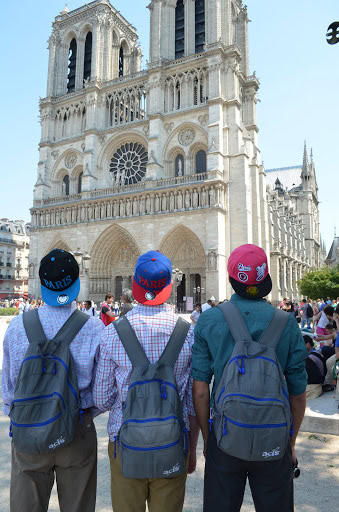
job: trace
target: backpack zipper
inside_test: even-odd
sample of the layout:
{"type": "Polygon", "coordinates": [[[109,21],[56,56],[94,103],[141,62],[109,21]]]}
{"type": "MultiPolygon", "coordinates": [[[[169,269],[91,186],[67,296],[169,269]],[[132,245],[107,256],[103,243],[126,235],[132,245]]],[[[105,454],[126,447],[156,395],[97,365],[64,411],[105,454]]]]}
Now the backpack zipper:
{"type": "Polygon", "coordinates": [[[54,392],[54,393],[46,395],[43,395],[25,398],[18,399],[14,399],[12,402],[12,404],[16,402],[21,402],[35,400],[41,398],[51,398],[55,395],[61,398],[64,408],[65,410],[66,408],[66,407],[64,399],[60,393],[56,392],[54,392]]]}
{"type": "Polygon", "coordinates": [[[287,407],[287,405],[282,400],[273,398],[257,398],[250,395],[243,394],[239,393],[230,393],[226,395],[225,395],[223,399],[224,402],[227,397],[236,396],[252,399],[250,400],[252,400],[264,402],[268,402],[273,401],[281,403],[285,406],[283,407],[287,407]]]}
{"type": "Polygon", "coordinates": [[[29,424],[21,424],[15,423],[12,419],[11,424],[17,427],[29,428],[34,427],[38,427],[45,426],[55,421],[60,417],[62,413],[60,412],[54,417],[49,420],[46,420],[45,422],[29,424]]]}
{"type": "MultiPolygon", "coordinates": [[[[255,429],[272,428],[279,428],[286,427],[288,423],[274,424],[246,424],[240,423],[234,420],[232,420],[228,417],[224,415],[224,429],[225,431],[227,422],[231,422],[230,423],[243,428],[255,429]]],[[[226,434],[227,436],[227,430],[226,432],[225,436],[226,434]]]]}
{"type": "Polygon", "coordinates": [[[151,451],[167,449],[179,444],[180,440],[179,438],[178,440],[173,442],[166,445],[144,448],[145,447],[139,447],[128,445],[122,442],[121,443],[121,444],[124,448],[129,449],[136,451],[151,451]]]}

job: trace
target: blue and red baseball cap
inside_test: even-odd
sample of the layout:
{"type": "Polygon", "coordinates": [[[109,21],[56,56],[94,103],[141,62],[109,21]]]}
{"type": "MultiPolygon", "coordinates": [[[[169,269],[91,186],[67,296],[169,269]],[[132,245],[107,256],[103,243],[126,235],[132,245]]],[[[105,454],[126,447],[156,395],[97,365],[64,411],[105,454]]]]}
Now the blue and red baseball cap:
{"type": "Polygon", "coordinates": [[[258,299],[267,296],[271,291],[272,287],[272,283],[269,271],[267,257],[265,251],[261,248],[253,244],[245,244],[235,249],[229,257],[227,269],[229,276],[230,282],[236,293],[245,298],[250,299],[258,299]]]}
{"type": "Polygon", "coordinates": [[[68,304],[75,300],[79,294],[80,289],[79,266],[72,254],[66,251],[59,249],[53,249],[40,262],[39,274],[41,285],[41,293],[43,301],[50,306],[60,306],[68,304]]]}
{"type": "Polygon", "coordinates": [[[133,279],[133,285],[132,290],[134,298],[141,304],[153,306],[162,304],[166,302],[170,296],[172,291],[172,265],[170,260],[163,254],[158,251],[149,251],[138,258],[133,279]]]}

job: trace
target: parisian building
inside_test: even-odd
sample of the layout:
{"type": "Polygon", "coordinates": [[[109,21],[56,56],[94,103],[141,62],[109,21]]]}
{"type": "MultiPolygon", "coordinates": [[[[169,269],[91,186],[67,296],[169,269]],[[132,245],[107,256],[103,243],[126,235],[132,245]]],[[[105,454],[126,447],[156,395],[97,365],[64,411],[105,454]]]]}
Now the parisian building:
{"type": "Polygon", "coordinates": [[[29,251],[29,226],[25,225],[24,221],[18,220],[12,221],[3,217],[0,221],[0,299],[16,298],[21,297],[24,293],[28,293],[28,287],[29,265],[28,261],[29,251]]]}
{"type": "Polygon", "coordinates": [[[81,259],[81,299],[102,300],[105,293],[112,292],[119,298],[122,288],[130,286],[137,257],[147,250],[156,249],[165,253],[182,273],[182,280],[174,290],[170,301],[183,305],[186,297],[204,301],[212,296],[219,300],[230,297],[232,291],[228,282],[226,267],[229,253],[240,244],[254,243],[264,248],[269,256],[274,284],[271,299],[277,301],[287,295],[298,296],[296,282],[308,268],[319,265],[320,242],[317,193],[313,158],[310,163],[306,157],[295,186],[284,185],[284,171],[267,173],[261,161],[256,110],[259,81],[256,75],[250,72],[248,54],[248,12],[241,0],[152,0],[148,6],[150,17],[150,51],[146,70],[141,70],[142,54],[136,30],[107,0],[96,0],[70,12],[65,8],[55,19],[49,42],[49,61],[46,97],[40,100],[41,136],[39,161],[32,211],[29,290],[35,297],[39,295],[38,265],[41,258],[53,247],[75,251],[81,259]],[[273,184],[267,178],[277,174],[273,184]]]}

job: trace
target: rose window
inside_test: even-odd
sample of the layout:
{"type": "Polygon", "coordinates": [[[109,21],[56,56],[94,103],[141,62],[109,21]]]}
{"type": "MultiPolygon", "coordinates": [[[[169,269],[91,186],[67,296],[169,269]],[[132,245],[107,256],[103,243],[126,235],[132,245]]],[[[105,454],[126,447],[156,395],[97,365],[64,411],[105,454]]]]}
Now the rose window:
{"type": "Polygon", "coordinates": [[[148,153],[143,145],[136,143],[126,143],[119,148],[114,154],[111,160],[109,172],[111,173],[113,183],[116,185],[127,185],[134,184],[142,180],[146,173],[146,167],[148,159],[148,153]]]}

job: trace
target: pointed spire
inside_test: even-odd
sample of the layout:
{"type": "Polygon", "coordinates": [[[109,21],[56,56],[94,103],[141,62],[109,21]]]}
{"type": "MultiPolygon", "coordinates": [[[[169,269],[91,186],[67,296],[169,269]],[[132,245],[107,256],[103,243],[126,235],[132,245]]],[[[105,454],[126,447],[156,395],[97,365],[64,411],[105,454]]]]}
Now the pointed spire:
{"type": "Polygon", "coordinates": [[[303,171],[307,172],[309,163],[308,158],[306,142],[306,139],[304,142],[303,165],[303,171]]]}
{"type": "Polygon", "coordinates": [[[59,13],[62,15],[64,15],[69,13],[69,10],[67,5],[66,3],[64,9],[59,13]]]}

